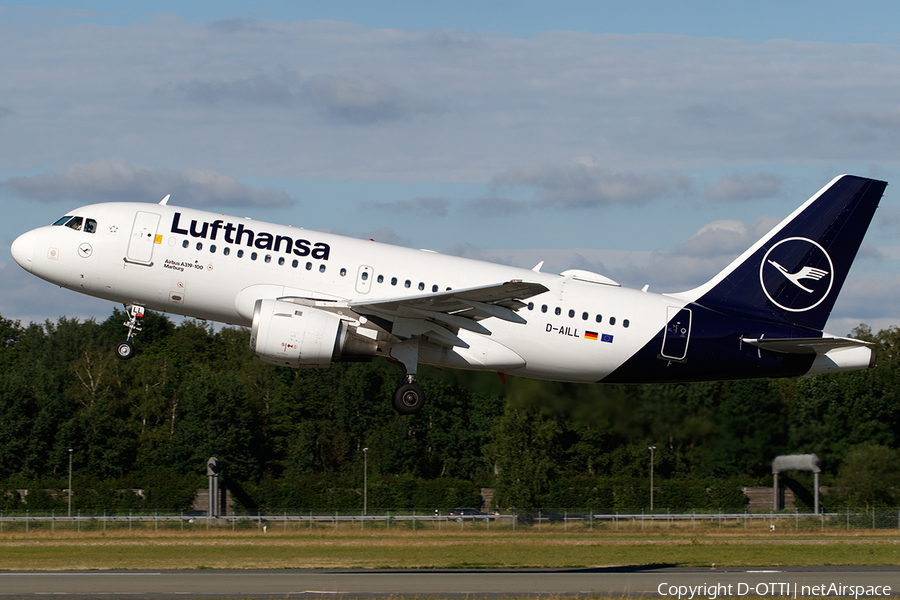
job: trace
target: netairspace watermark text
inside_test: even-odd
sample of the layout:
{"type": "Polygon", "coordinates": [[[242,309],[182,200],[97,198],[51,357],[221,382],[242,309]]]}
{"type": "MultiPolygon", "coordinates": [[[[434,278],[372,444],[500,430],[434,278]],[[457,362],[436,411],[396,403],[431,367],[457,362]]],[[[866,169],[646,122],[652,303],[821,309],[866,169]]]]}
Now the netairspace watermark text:
{"type": "Polygon", "coordinates": [[[824,583],[817,585],[808,585],[785,582],[775,582],[751,584],[744,583],[728,584],[675,585],[664,582],[658,586],[657,591],[662,596],[677,598],[679,600],[691,600],[695,598],[706,598],[713,600],[717,598],[750,596],[755,597],[788,597],[792,598],[818,596],[852,598],[860,598],[890,596],[892,586],[864,585],[845,585],[841,583],[824,583]]]}

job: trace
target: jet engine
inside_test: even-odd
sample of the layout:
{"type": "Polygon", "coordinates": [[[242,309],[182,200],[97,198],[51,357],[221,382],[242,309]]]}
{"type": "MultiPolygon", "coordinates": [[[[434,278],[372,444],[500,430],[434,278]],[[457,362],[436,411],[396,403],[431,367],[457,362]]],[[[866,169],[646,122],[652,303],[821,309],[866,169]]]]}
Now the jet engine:
{"type": "Polygon", "coordinates": [[[336,315],[319,309],[282,300],[264,299],[255,302],[250,341],[250,349],[263,360],[276,365],[295,368],[306,367],[329,367],[332,362],[367,360],[375,356],[377,347],[376,340],[359,333],[356,328],[336,315]]]}

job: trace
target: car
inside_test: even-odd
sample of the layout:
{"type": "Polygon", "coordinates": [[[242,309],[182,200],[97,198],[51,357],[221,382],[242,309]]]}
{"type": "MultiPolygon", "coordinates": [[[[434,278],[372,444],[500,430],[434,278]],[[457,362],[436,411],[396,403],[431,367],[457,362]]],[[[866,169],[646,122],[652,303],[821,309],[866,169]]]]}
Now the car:
{"type": "Polygon", "coordinates": [[[471,520],[482,518],[489,518],[489,515],[479,510],[472,508],[454,508],[447,512],[448,516],[455,518],[456,521],[471,520]]]}

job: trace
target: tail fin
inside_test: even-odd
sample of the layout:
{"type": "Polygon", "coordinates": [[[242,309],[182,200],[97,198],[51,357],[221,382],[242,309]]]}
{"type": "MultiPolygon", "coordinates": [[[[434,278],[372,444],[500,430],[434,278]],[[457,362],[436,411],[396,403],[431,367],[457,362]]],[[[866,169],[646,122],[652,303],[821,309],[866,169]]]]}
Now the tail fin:
{"type": "Polygon", "coordinates": [[[707,283],[693,290],[675,295],[711,309],[726,313],[733,313],[819,331],[823,329],[887,184],[886,182],[847,175],[837,177],[707,283]]]}

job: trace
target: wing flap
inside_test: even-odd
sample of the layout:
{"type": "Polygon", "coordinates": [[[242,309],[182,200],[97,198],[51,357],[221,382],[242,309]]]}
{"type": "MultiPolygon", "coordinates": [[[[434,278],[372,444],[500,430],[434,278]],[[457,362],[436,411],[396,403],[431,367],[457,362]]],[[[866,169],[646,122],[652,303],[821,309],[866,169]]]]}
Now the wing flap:
{"type": "Polygon", "coordinates": [[[350,308],[361,313],[374,312],[394,316],[403,316],[399,313],[405,308],[409,308],[438,313],[459,315],[477,320],[492,316],[519,323],[519,317],[511,312],[525,305],[520,301],[549,291],[543,284],[518,280],[513,280],[504,283],[457,290],[397,298],[374,300],[356,300],[348,303],[350,308]],[[508,311],[498,310],[500,307],[508,311]]]}
{"type": "Polygon", "coordinates": [[[461,329],[484,335],[490,335],[492,331],[478,321],[493,317],[513,323],[525,323],[524,319],[513,311],[526,305],[521,301],[549,291],[543,284],[518,280],[514,280],[497,284],[444,292],[389,299],[351,301],[347,305],[354,313],[392,322],[391,334],[401,339],[423,336],[442,345],[469,347],[455,334],[461,329]]]}

